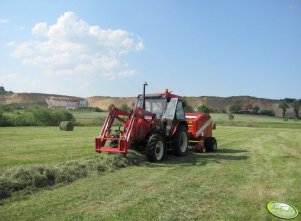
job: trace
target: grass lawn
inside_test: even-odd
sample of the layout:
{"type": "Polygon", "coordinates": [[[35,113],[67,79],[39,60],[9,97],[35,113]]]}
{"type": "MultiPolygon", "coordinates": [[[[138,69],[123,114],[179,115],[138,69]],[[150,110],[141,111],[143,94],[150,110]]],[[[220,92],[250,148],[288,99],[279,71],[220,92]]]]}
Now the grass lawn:
{"type": "MultiPolygon", "coordinates": [[[[276,128],[295,128],[301,129],[301,120],[289,119],[285,121],[281,118],[269,116],[258,115],[238,114],[234,114],[234,120],[229,120],[229,114],[217,113],[210,114],[212,118],[217,124],[217,126],[230,126],[249,127],[253,127],[276,128]]],[[[86,110],[75,110],[71,111],[77,122],[83,125],[92,125],[96,126],[98,125],[102,125],[104,121],[108,114],[108,112],[97,112],[86,110]]]]}
{"type": "MultiPolygon", "coordinates": [[[[164,162],[126,168],[102,175],[93,175],[76,181],[68,185],[54,187],[25,196],[18,194],[0,203],[0,220],[215,220],[280,220],[267,213],[266,204],[272,200],[277,200],[290,202],[301,211],[301,193],[300,189],[301,177],[301,142],[300,129],[239,127],[220,126],[214,132],[218,142],[218,151],[214,153],[189,153],[187,157],[177,157],[170,155],[164,162]]],[[[99,127],[75,127],[75,132],[60,132],[56,127],[28,127],[26,128],[0,128],[0,172],[15,165],[38,164],[55,164],[70,159],[75,159],[94,154],[94,138],[99,132],[99,127]]],[[[299,215],[295,220],[301,220],[299,215]]]]}
{"type": "Polygon", "coordinates": [[[78,123],[85,125],[102,125],[102,122],[103,124],[105,118],[107,117],[108,113],[109,112],[98,112],[86,110],[73,110],[71,112],[75,118],[78,123]]]}
{"type": "Polygon", "coordinates": [[[100,131],[100,127],[75,127],[73,132],[60,131],[58,127],[0,127],[0,175],[4,169],[14,166],[18,166],[28,164],[56,164],[67,160],[76,159],[93,154],[94,138],[98,136],[100,131]]]}
{"type": "Polygon", "coordinates": [[[269,116],[260,115],[238,114],[234,114],[234,120],[229,120],[229,114],[215,113],[211,113],[213,114],[210,114],[212,118],[217,124],[217,125],[230,126],[251,127],[255,127],[276,128],[296,128],[301,129],[301,121],[299,120],[293,119],[289,119],[285,121],[281,118],[269,116]]]}

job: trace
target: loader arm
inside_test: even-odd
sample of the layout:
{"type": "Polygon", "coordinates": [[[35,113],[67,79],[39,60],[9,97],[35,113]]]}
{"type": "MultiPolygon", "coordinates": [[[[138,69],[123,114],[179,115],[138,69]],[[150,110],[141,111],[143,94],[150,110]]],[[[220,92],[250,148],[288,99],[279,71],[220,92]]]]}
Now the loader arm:
{"type": "Polygon", "coordinates": [[[146,132],[151,130],[151,128],[156,117],[156,114],[151,113],[141,108],[136,108],[132,114],[122,111],[117,108],[113,108],[110,112],[104,123],[99,137],[95,139],[96,152],[110,152],[121,153],[125,155],[130,147],[132,142],[135,142],[137,139],[137,126],[142,125],[146,132]],[[119,131],[118,137],[111,135],[111,130],[113,123],[115,119],[116,119],[124,123],[123,127],[125,131],[119,131]],[[108,141],[117,141],[117,145],[113,147],[106,145],[108,141]],[[128,120],[124,120],[121,116],[125,116],[129,118],[128,120]]]}

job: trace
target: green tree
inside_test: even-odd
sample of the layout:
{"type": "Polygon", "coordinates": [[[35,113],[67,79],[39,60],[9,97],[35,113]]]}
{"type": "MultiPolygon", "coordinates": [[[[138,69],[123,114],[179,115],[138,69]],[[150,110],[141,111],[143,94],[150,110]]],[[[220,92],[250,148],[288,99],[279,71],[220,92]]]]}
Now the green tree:
{"type": "Polygon", "coordinates": [[[194,108],[190,105],[186,104],[186,106],[184,108],[185,113],[194,113],[195,112],[194,108]]]}
{"type": "Polygon", "coordinates": [[[127,104],[122,104],[120,108],[120,110],[127,112],[130,110],[130,109],[127,104]]]}
{"type": "Polygon", "coordinates": [[[188,103],[186,97],[183,97],[183,103],[182,103],[185,113],[194,113],[195,111],[193,107],[188,103]]]}
{"type": "Polygon", "coordinates": [[[92,109],[96,112],[102,112],[102,111],[99,107],[95,107],[92,109]]]}
{"type": "Polygon", "coordinates": [[[292,103],[292,105],[296,118],[300,119],[299,112],[299,111],[301,104],[301,100],[295,99],[292,103]]]}
{"type": "Polygon", "coordinates": [[[287,102],[286,101],[282,101],[279,105],[279,108],[283,109],[282,110],[282,116],[284,119],[285,115],[287,108],[289,108],[289,106],[287,102]]]}
{"type": "Polygon", "coordinates": [[[4,117],[3,111],[0,110],[0,126],[8,126],[7,119],[5,115],[4,117]]]}
{"type": "Polygon", "coordinates": [[[252,110],[254,114],[256,114],[257,115],[260,109],[257,105],[255,105],[252,110]]]}
{"type": "Polygon", "coordinates": [[[5,94],[6,92],[5,88],[2,86],[0,86],[0,94],[5,94]]]}
{"type": "Polygon", "coordinates": [[[202,104],[204,105],[199,106],[197,109],[198,112],[201,113],[209,113],[209,109],[206,105],[202,104]]]}
{"type": "Polygon", "coordinates": [[[49,111],[45,109],[37,109],[33,111],[33,116],[35,120],[37,125],[51,125],[52,117],[50,111],[49,111]]]}
{"type": "Polygon", "coordinates": [[[238,113],[240,111],[240,107],[241,105],[237,103],[235,105],[234,103],[231,107],[230,105],[229,111],[232,113],[238,113]]]}

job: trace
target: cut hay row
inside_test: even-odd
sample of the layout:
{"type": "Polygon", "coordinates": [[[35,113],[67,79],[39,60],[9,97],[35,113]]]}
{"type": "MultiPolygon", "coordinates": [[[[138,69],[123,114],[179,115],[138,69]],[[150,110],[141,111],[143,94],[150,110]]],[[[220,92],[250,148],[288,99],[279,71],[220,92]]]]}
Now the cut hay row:
{"type": "Polygon", "coordinates": [[[134,151],[129,151],[125,159],[122,155],[114,154],[101,154],[90,157],[83,158],[78,160],[67,161],[58,165],[54,166],[40,165],[26,166],[11,168],[5,171],[3,176],[0,179],[0,199],[8,198],[15,192],[23,190],[27,190],[29,192],[46,187],[53,186],[57,184],[74,182],[76,180],[96,173],[101,174],[113,171],[117,169],[133,165],[139,165],[145,162],[144,156],[134,151]]]}

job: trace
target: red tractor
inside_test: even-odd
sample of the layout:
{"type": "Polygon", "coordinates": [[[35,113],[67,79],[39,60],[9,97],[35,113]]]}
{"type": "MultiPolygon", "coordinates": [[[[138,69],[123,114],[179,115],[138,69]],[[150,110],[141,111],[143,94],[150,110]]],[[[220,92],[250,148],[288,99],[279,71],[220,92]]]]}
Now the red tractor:
{"type": "Polygon", "coordinates": [[[185,105],[182,97],[173,94],[167,90],[163,93],[145,94],[146,82],[144,85],[144,93],[138,96],[136,106],[131,112],[125,112],[115,107],[110,110],[109,114],[104,123],[99,137],[95,139],[96,149],[97,152],[108,152],[121,153],[126,155],[129,148],[143,152],[150,161],[162,161],[166,152],[172,152],[178,156],[183,156],[187,154],[188,148],[194,151],[216,151],[217,147],[216,139],[212,135],[212,124],[211,117],[207,114],[184,113],[184,107],[185,105]],[[113,132],[112,126],[116,128],[113,132]]]}

